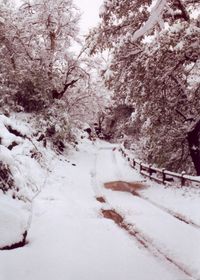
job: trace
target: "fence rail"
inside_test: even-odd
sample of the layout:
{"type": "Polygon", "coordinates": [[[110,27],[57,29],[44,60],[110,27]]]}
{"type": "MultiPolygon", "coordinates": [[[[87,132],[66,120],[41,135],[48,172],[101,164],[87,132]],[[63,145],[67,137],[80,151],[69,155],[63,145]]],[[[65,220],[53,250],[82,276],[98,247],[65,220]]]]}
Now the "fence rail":
{"type": "Polygon", "coordinates": [[[156,168],[151,165],[145,164],[138,160],[130,157],[130,156],[125,150],[123,147],[119,147],[121,148],[119,149],[122,154],[128,161],[131,167],[138,170],[141,174],[157,182],[164,184],[175,185],[178,183],[178,185],[184,186],[188,186],[190,182],[198,184],[199,187],[200,185],[200,178],[197,178],[193,176],[188,175],[183,171],[181,174],[169,171],[163,168],[163,169],[156,168]]]}

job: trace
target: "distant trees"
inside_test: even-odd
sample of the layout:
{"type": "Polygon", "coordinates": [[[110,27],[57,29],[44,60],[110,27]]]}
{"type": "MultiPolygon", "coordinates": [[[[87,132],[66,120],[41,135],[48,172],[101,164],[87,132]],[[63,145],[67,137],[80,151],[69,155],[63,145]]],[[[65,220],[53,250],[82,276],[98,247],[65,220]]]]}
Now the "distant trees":
{"type": "MultiPolygon", "coordinates": [[[[36,99],[39,106],[39,99],[44,99],[61,98],[68,88],[74,85],[83,74],[77,60],[69,50],[73,42],[77,40],[78,29],[77,24],[79,18],[79,14],[71,0],[46,1],[44,0],[35,0],[31,1],[24,1],[19,9],[13,8],[6,12],[2,16],[1,28],[5,31],[6,35],[3,41],[3,45],[1,53],[1,59],[5,58],[5,53],[7,59],[4,64],[9,74],[13,73],[15,77],[15,91],[19,93],[16,100],[24,107],[26,103],[29,94],[31,98],[36,99]],[[23,103],[23,94],[25,99],[24,105],[23,103]]],[[[2,4],[4,8],[8,10],[8,3],[2,4]]],[[[38,110],[36,105],[35,110],[38,110]]]]}
{"type": "Polygon", "coordinates": [[[98,27],[91,32],[87,39],[91,54],[109,49],[112,57],[109,68],[103,74],[107,87],[114,92],[112,113],[113,125],[115,125],[115,133],[118,137],[120,133],[125,135],[139,146],[139,156],[150,163],[154,163],[160,166],[175,170],[181,170],[186,169],[192,173],[191,158],[193,162],[198,175],[200,175],[200,147],[199,143],[200,133],[199,117],[200,113],[200,82],[198,76],[200,72],[200,20],[198,12],[199,5],[198,1],[160,0],[154,2],[149,0],[139,1],[131,1],[107,0],[101,10],[101,21],[98,27]],[[124,112],[120,116],[118,108],[124,112]]]}
{"type": "Polygon", "coordinates": [[[101,99],[101,94],[97,93],[98,90],[103,91],[103,86],[99,87],[97,82],[91,77],[91,73],[96,67],[95,63],[82,51],[79,55],[73,51],[74,44],[80,44],[78,23],[80,16],[79,10],[77,9],[72,0],[22,0],[20,7],[16,7],[11,0],[4,0],[0,2],[0,109],[5,111],[6,106],[9,112],[11,110],[35,113],[41,128],[46,130],[49,138],[50,134],[54,142],[58,140],[74,140],[74,131],[78,126],[80,129],[82,123],[93,121],[97,116],[97,111],[102,109],[98,105],[101,99]]]}

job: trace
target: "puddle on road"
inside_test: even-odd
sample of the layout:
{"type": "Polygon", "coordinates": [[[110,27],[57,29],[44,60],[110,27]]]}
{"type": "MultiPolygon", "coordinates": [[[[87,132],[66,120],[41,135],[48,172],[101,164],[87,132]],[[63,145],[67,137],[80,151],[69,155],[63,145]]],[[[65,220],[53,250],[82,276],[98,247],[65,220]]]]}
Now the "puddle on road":
{"type": "Polygon", "coordinates": [[[108,182],[104,183],[104,187],[107,189],[110,189],[116,191],[120,191],[133,193],[143,189],[147,188],[147,185],[145,183],[141,182],[133,182],[117,181],[111,181],[113,182],[108,182]]]}

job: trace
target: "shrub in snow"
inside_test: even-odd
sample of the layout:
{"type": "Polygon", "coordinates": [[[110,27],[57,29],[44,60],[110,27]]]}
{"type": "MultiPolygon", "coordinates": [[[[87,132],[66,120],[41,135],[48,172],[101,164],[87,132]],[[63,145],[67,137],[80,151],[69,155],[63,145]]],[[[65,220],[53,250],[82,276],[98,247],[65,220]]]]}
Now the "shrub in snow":
{"type": "Polygon", "coordinates": [[[3,192],[4,193],[8,191],[10,189],[14,188],[14,181],[10,170],[8,165],[4,163],[1,160],[0,162],[0,188],[3,192]]]}
{"type": "Polygon", "coordinates": [[[23,176],[20,172],[19,166],[17,164],[10,150],[4,146],[0,145],[0,188],[3,192],[4,193],[8,192],[13,198],[17,198],[17,196],[20,200],[21,195],[20,190],[25,188],[26,183],[25,182],[25,178],[23,178],[23,176]]]}
{"type": "Polygon", "coordinates": [[[35,148],[34,148],[30,150],[31,158],[35,159],[37,162],[41,162],[42,158],[42,153],[40,152],[35,148]]]}
{"type": "Polygon", "coordinates": [[[34,85],[32,81],[26,80],[20,86],[20,88],[15,95],[15,97],[14,99],[17,104],[22,107],[25,112],[29,112],[29,113],[33,112],[37,112],[43,110],[49,103],[48,99],[45,99],[45,97],[38,89],[37,85],[34,85]]]}
{"type": "Polygon", "coordinates": [[[67,112],[64,112],[66,106],[64,101],[62,100],[57,100],[54,105],[44,111],[36,117],[36,128],[42,132],[38,137],[38,141],[43,141],[44,146],[45,146],[49,143],[52,148],[59,153],[64,151],[65,147],[67,143],[73,143],[76,139],[73,129],[75,125],[67,112]]]}

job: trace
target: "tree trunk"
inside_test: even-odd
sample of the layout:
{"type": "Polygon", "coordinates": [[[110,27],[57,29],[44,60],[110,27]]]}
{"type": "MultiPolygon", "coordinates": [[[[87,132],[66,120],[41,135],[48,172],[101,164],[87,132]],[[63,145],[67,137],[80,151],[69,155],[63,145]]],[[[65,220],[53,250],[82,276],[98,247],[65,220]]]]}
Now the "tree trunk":
{"type": "Polygon", "coordinates": [[[187,139],[188,141],[189,149],[190,153],[194,166],[196,170],[197,176],[200,176],[200,118],[193,127],[188,133],[187,139]]]}
{"type": "Polygon", "coordinates": [[[67,90],[69,87],[73,87],[74,85],[79,79],[74,79],[76,80],[72,80],[71,82],[65,84],[63,90],[59,92],[58,91],[54,89],[52,92],[52,95],[53,99],[60,99],[62,98],[64,94],[67,90]]]}

